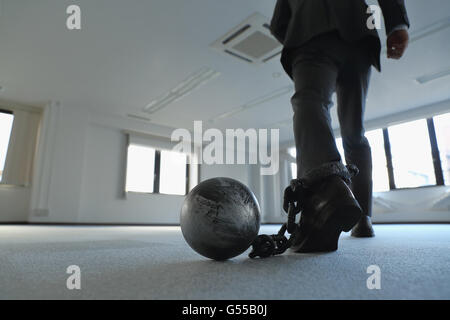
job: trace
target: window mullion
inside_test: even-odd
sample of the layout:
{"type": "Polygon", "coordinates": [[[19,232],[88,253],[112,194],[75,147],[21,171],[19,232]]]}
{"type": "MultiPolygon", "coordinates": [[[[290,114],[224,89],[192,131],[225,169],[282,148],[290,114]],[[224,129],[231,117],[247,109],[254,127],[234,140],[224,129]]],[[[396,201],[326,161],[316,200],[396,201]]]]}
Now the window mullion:
{"type": "Polygon", "coordinates": [[[155,155],[154,177],[154,193],[159,193],[160,187],[160,176],[161,158],[161,152],[160,150],[156,150],[155,155]]]}
{"type": "MultiPolygon", "coordinates": [[[[186,194],[190,193],[189,192],[190,178],[189,180],[190,172],[190,168],[189,161],[187,161],[186,168],[186,194]]],[[[187,156],[186,159],[188,159],[187,156]]]]}
{"type": "Polygon", "coordinates": [[[392,157],[391,148],[389,137],[389,133],[387,128],[383,128],[383,134],[385,151],[387,167],[388,171],[389,183],[390,190],[392,190],[396,189],[394,174],[392,157]]]}
{"type": "Polygon", "coordinates": [[[431,146],[432,156],[437,185],[444,185],[444,180],[440,158],[440,154],[438,146],[437,141],[434,123],[433,118],[428,118],[427,121],[429,136],[431,146]]]}

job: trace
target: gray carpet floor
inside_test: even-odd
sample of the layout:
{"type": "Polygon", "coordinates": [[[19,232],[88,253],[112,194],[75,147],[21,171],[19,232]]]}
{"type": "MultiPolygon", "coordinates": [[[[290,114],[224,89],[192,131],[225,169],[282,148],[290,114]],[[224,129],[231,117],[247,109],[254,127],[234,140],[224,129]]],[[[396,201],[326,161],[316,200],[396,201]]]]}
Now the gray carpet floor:
{"type": "MultiPolygon", "coordinates": [[[[356,239],[342,233],[337,252],[322,254],[301,254],[289,253],[264,260],[249,260],[245,254],[226,262],[215,262],[198,255],[186,244],[178,227],[121,227],[39,226],[5,226],[0,226],[0,299],[266,299],[450,299],[450,225],[376,225],[375,229],[377,236],[371,239],[356,239]],[[69,265],[78,265],[81,271],[81,290],[68,290],[66,286],[67,275],[66,270],[69,265]],[[371,265],[377,265],[381,272],[381,288],[369,290],[367,286],[367,268],[371,265]]],[[[279,226],[262,226],[261,233],[275,233],[279,226]]]]}

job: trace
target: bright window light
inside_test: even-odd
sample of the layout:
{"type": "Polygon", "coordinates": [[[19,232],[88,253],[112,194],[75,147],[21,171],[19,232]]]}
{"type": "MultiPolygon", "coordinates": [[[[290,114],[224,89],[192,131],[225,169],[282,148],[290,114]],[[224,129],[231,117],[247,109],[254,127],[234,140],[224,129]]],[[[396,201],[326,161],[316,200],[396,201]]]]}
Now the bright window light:
{"type": "Polygon", "coordinates": [[[427,123],[425,119],[409,122],[389,127],[389,134],[394,172],[395,183],[397,188],[420,187],[420,186],[435,185],[436,181],[432,158],[431,148],[428,131],[427,123]]]}
{"type": "MultiPolygon", "coordinates": [[[[373,173],[373,190],[376,192],[389,191],[389,182],[388,175],[386,158],[385,154],[383,133],[382,129],[367,131],[365,135],[367,139],[368,139],[372,149],[373,173]]],[[[345,158],[343,146],[342,138],[336,138],[336,144],[337,148],[341,156],[343,162],[345,165],[345,158]]],[[[296,163],[291,163],[290,166],[291,174],[293,178],[296,178],[297,172],[297,168],[296,163]]],[[[289,154],[295,158],[296,152],[295,148],[288,149],[289,154]]]]}
{"type": "Polygon", "coordinates": [[[336,141],[336,146],[341,157],[342,162],[345,164],[346,164],[344,151],[342,138],[337,138],[336,141]]]}
{"type": "MultiPolygon", "coordinates": [[[[345,163],[344,152],[342,144],[342,138],[338,138],[337,140],[336,138],[336,145],[339,152],[341,156],[343,163],[345,163]]],[[[295,162],[291,162],[290,165],[291,175],[292,179],[296,179],[297,177],[297,165],[295,162]]],[[[288,152],[295,160],[296,156],[296,148],[294,147],[288,149],[288,152]]]]}
{"type": "Polygon", "coordinates": [[[379,129],[366,132],[365,135],[368,140],[371,147],[372,158],[372,162],[373,192],[382,192],[390,190],[388,173],[386,155],[384,145],[383,129],[379,129]]]}
{"type": "Polygon", "coordinates": [[[290,148],[288,150],[289,155],[290,155],[294,158],[296,158],[296,148],[294,147],[290,148]]]}
{"type": "Polygon", "coordinates": [[[128,148],[127,169],[126,182],[126,191],[129,192],[152,193],[154,190],[155,159],[155,149],[148,147],[137,145],[130,145],[128,148]]]}
{"type": "Polygon", "coordinates": [[[13,122],[14,117],[12,114],[0,112],[0,182],[2,179],[2,177],[8,149],[13,122]]]}
{"type": "Polygon", "coordinates": [[[179,152],[162,150],[161,153],[160,188],[160,193],[176,195],[186,195],[186,187],[187,179],[186,175],[187,165],[187,155],[179,152]]]}
{"type": "Polygon", "coordinates": [[[444,177],[444,181],[446,185],[450,185],[450,113],[434,117],[434,122],[438,146],[440,153],[440,157],[442,169],[444,177]]]}
{"type": "Polygon", "coordinates": [[[295,162],[291,162],[290,164],[291,176],[292,179],[297,179],[297,164],[295,162]]]}
{"type": "MultiPolygon", "coordinates": [[[[372,154],[373,170],[372,174],[373,178],[373,191],[377,192],[388,191],[389,189],[389,183],[384,144],[383,133],[381,129],[366,132],[365,135],[368,140],[372,150],[372,154]]],[[[336,144],[337,148],[341,156],[343,164],[346,164],[342,138],[336,138],[336,144]]]]}
{"type": "MultiPolygon", "coordinates": [[[[297,177],[297,166],[296,162],[290,162],[290,179],[296,179],[297,177]]],[[[292,147],[287,150],[289,155],[295,159],[296,159],[296,147],[292,147]]]]}

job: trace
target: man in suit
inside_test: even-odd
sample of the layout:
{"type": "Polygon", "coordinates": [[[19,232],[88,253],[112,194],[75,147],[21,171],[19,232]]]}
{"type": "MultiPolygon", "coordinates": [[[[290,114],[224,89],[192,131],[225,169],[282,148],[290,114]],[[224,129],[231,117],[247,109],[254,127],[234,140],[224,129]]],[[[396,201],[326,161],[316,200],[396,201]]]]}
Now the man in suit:
{"type": "MultiPolygon", "coordinates": [[[[299,203],[301,198],[303,209],[292,249],[298,252],[335,251],[341,231],[352,231],[352,235],[358,237],[370,237],[375,235],[371,224],[372,190],[372,163],[370,146],[364,135],[363,118],[372,64],[380,72],[380,60],[381,44],[377,31],[373,26],[372,12],[364,0],[277,0],[270,31],[284,46],[281,62],[285,70],[295,83],[295,93],[291,100],[294,113],[294,133],[297,152],[298,177],[303,183],[303,188],[288,187],[285,192],[285,199],[294,197],[299,203]],[[346,162],[358,168],[360,173],[351,178],[348,167],[344,166],[336,146],[330,119],[331,96],[335,91],[337,96],[339,122],[346,162]]],[[[387,33],[387,58],[400,59],[407,48],[409,23],[404,0],[379,0],[387,33]]],[[[287,209],[286,199],[283,207],[287,209]]]]}

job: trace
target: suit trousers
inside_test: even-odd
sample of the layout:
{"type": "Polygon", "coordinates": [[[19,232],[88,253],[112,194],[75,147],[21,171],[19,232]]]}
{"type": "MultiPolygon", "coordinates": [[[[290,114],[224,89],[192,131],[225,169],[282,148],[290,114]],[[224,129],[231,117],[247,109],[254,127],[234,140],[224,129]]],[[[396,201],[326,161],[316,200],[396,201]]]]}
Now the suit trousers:
{"type": "Polygon", "coordinates": [[[368,37],[356,42],[347,42],[341,38],[337,32],[331,32],[316,37],[300,47],[285,51],[292,65],[292,74],[295,85],[295,93],[292,97],[291,101],[294,113],[294,133],[297,152],[297,158],[298,178],[304,178],[313,174],[322,173],[326,176],[326,170],[320,170],[334,164],[339,164],[343,167],[342,160],[337,148],[331,122],[330,111],[332,104],[332,95],[336,91],[337,105],[337,110],[346,163],[356,165],[360,173],[352,179],[351,188],[365,215],[371,216],[372,198],[372,161],[370,145],[364,134],[365,133],[363,121],[367,94],[371,72],[371,42],[374,37],[368,37]]]}

